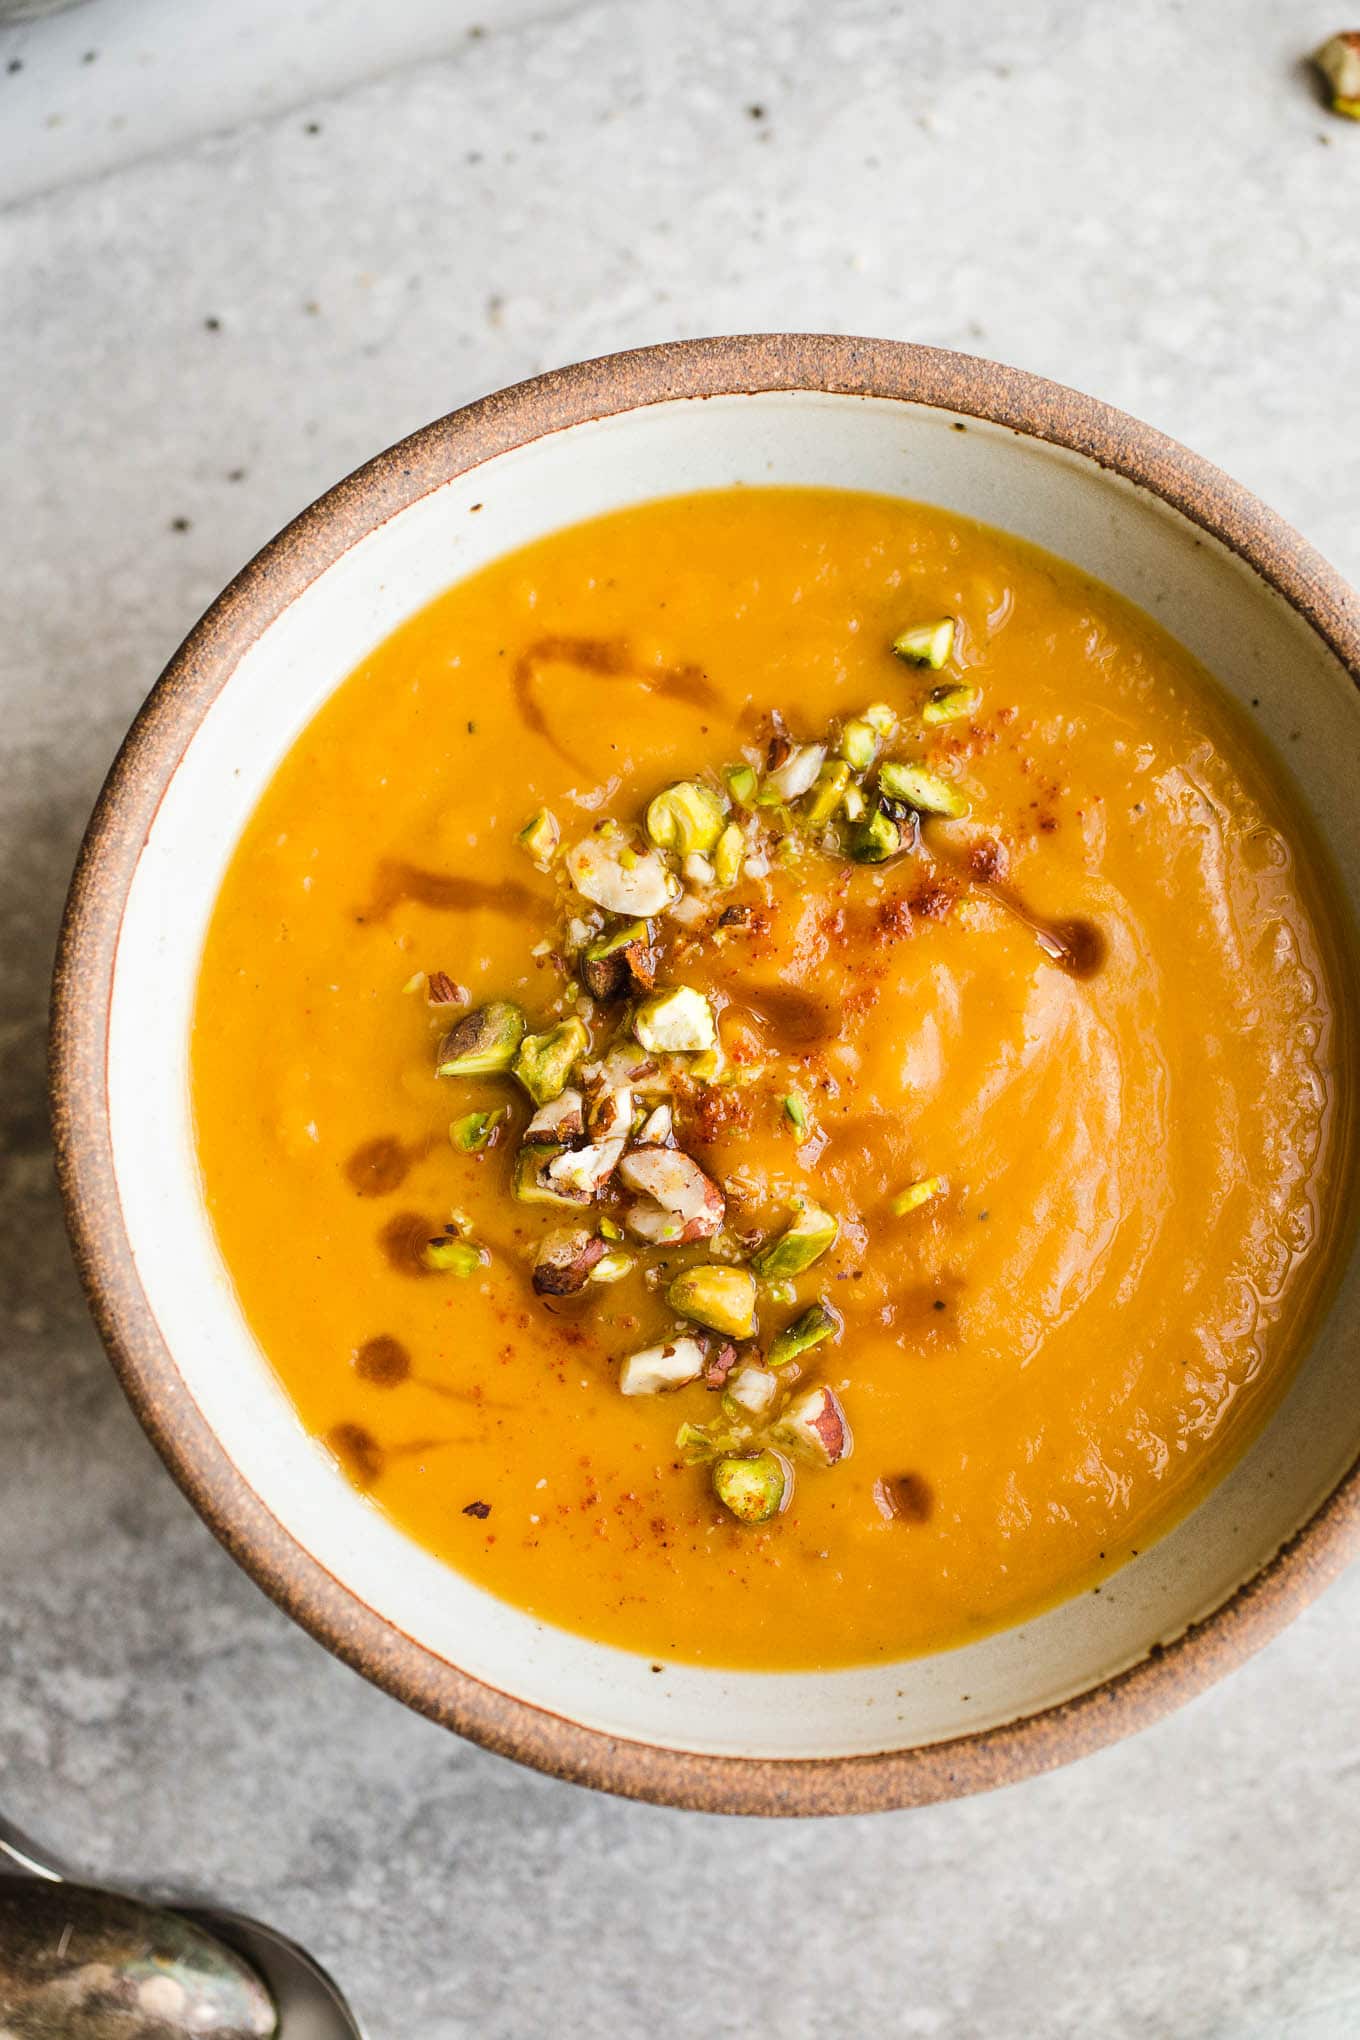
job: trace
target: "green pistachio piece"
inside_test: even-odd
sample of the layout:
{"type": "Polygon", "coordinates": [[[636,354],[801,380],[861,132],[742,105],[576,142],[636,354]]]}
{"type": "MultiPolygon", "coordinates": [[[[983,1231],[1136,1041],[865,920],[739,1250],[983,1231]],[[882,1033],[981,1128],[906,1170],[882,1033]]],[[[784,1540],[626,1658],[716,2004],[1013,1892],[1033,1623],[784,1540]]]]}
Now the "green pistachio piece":
{"type": "Polygon", "coordinates": [[[741,828],[735,823],[729,823],[724,829],[716,844],[713,855],[715,881],[719,887],[726,889],[735,885],[741,875],[745,851],[745,840],[741,828]]]}
{"type": "Polygon", "coordinates": [[[947,1179],[941,1176],[929,1176],[914,1182],[892,1197],[889,1207],[895,1216],[903,1216],[944,1194],[948,1187],[947,1179]]]}
{"type": "Polygon", "coordinates": [[[887,739],[895,735],[898,725],[897,713],[888,703],[878,702],[870,705],[864,712],[863,718],[877,733],[881,737],[887,739]]]}
{"type": "Polygon", "coordinates": [[[633,1032],[640,1045],[651,1054],[711,1051],[716,1045],[716,1026],[712,1009],[707,999],[695,989],[681,986],[654,994],[640,1004],[634,1015],[633,1032]]]}
{"type": "Polygon", "coordinates": [[[540,1034],[524,1036],[514,1060],[513,1072],[536,1105],[542,1106],[562,1095],[575,1063],[589,1051],[589,1036],[582,1021],[573,1017],[540,1034]]]}
{"type": "Polygon", "coordinates": [[[512,1188],[514,1197],[521,1202],[547,1205],[577,1211],[590,1200],[578,1194],[571,1195],[556,1187],[546,1172],[550,1163],[568,1150],[561,1145],[522,1146],[516,1158],[512,1188]]]}
{"type": "Polygon", "coordinates": [[[839,747],[842,757],[854,771],[866,771],[872,766],[879,749],[879,734],[867,719],[857,718],[846,723],[841,732],[839,747]]]}
{"type": "Polygon", "coordinates": [[[921,710],[922,721],[928,726],[942,726],[974,715],[982,699],[982,690],[977,686],[960,684],[935,688],[921,710]]]}
{"type": "Polygon", "coordinates": [[[758,786],[758,776],[754,768],[747,764],[743,763],[726,767],[723,774],[731,799],[737,805],[748,809],[753,805],[758,786]]]}
{"type": "Polygon", "coordinates": [[[437,1051],[436,1072],[439,1076],[478,1076],[506,1071],[513,1062],[525,1032],[525,1017],[518,1005],[505,1001],[493,1001],[469,1014],[442,1038],[437,1051]]]}
{"type": "Polygon", "coordinates": [[[876,804],[865,816],[852,833],[848,846],[849,855],[854,861],[866,864],[884,863],[903,849],[902,829],[896,819],[876,804]]]}
{"type": "Polygon", "coordinates": [[[792,1490],[793,1474],[791,1466],[779,1453],[766,1450],[752,1455],[722,1457],[713,1466],[712,1483],[715,1496],[739,1522],[752,1525],[770,1521],[782,1511],[792,1490]]]}
{"type": "Polygon", "coordinates": [[[677,1431],[675,1443],[683,1458],[687,1464],[696,1464],[704,1462],[713,1456],[713,1436],[707,1427],[685,1422],[677,1431]]]}
{"type": "Polygon", "coordinates": [[[472,1112],[454,1121],[450,1127],[450,1139],[455,1148],[464,1153],[476,1152],[486,1147],[492,1141],[497,1129],[507,1116],[505,1109],[500,1108],[490,1112],[472,1112]]]}
{"type": "Polygon", "coordinates": [[[835,1242],[839,1233],[839,1222],[835,1215],[808,1203],[798,1211],[792,1223],[783,1233],[760,1249],[751,1264],[757,1276],[764,1280],[780,1280],[799,1275],[813,1265],[835,1242]]]}
{"type": "Polygon", "coordinates": [[[731,1338],[740,1340],[750,1338],[755,1332],[756,1282],[748,1269],[703,1263],[686,1269],[673,1280],[668,1289],[668,1303],[677,1314],[731,1338]]]}
{"type": "Polygon", "coordinates": [[[540,869],[547,869],[560,844],[560,828],[554,815],[548,809],[539,809],[518,833],[517,840],[540,869]]]}
{"type": "Polygon", "coordinates": [[[847,820],[853,823],[861,821],[866,814],[866,803],[864,795],[860,787],[852,782],[846,789],[843,798],[843,808],[847,820]]]}
{"type": "Polygon", "coordinates": [[[804,807],[805,820],[813,827],[821,827],[832,820],[839,808],[850,779],[850,765],[842,760],[822,764],[804,807]]]}
{"type": "Polygon", "coordinates": [[[581,976],[590,995],[603,1003],[618,998],[629,992],[650,990],[655,979],[656,959],[647,922],[633,921],[591,942],[581,954],[581,976]]]}
{"type": "Polygon", "coordinates": [[[645,826],[648,837],[658,849],[671,851],[683,857],[692,854],[706,855],[716,844],[727,820],[722,802],[714,791],[698,781],[681,781],[654,797],[646,811],[645,826]]]}
{"type": "Polygon", "coordinates": [[[880,791],[892,799],[900,800],[918,812],[956,818],[968,813],[968,802],[957,786],[940,775],[920,765],[895,760],[885,762],[879,767],[878,780],[880,791]]]}
{"type": "Polygon", "coordinates": [[[484,1250],[470,1242],[459,1238],[438,1237],[427,1242],[422,1253],[423,1266],[433,1272],[465,1278],[470,1277],[487,1260],[484,1250]]]}
{"type": "Polygon", "coordinates": [[[804,1101],[798,1093],[792,1093],[785,1096],[781,1102],[784,1114],[800,1134],[806,1131],[808,1124],[808,1117],[804,1101]]]}
{"type": "Polygon", "coordinates": [[[827,1339],[839,1335],[842,1328],[842,1318],[827,1306],[819,1303],[810,1307],[772,1341],[767,1357],[767,1365],[774,1370],[785,1366],[827,1339]]]}
{"type": "Polygon", "coordinates": [[[938,670],[950,656],[955,638],[955,621],[951,616],[911,627],[900,634],[892,643],[892,651],[905,662],[938,670]]]}
{"type": "Polygon", "coordinates": [[[607,1286],[624,1279],[636,1266],[636,1257],[630,1253],[622,1251],[608,1251],[597,1261],[588,1278],[592,1284],[607,1286]]]}

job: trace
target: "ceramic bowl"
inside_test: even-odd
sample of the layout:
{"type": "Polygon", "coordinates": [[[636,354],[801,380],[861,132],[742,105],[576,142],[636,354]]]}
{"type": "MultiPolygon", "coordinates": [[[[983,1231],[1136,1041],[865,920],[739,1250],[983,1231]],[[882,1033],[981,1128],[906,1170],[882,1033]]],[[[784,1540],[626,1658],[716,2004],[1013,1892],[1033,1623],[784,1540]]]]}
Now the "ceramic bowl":
{"type": "Polygon", "coordinates": [[[209,912],[234,844],[277,764],[304,726],[368,650],[453,580],[557,527],[667,493],[741,483],[841,485],[917,498],[1007,528],[1073,562],[1146,609],[1246,703],[1323,836],[1352,900],[1360,888],[1360,604],[1301,538],[1225,476],[1147,427],[1061,387],[977,359],[894,343],[783,334],[680,343],[568,368],[482,400],[382,454],[308,510],[246,568],[199,623],[150,696],[104,788],[73,881],[57,969],[53,1060],[59,1164],[74,1245],[97,1320],[130,1399],[175,1476],[222,1541],[270,1594],[327,1646],[409,1704],[491,1748],[563,1776],[658,1802],[760,1814],[859,1811],[958,1795],[1061,1763],[1168,1711],[1259,1646],[1342,1566],[1360,1526],[1359,1268],[1351,1256],[1288,1396],[1249,1452],[1195,1513],[1106,1585],[1022,1626],[943,1655],[862,1669],[772,1675],[656,1665],[539,1624],[439,1564],[359,1496],[298,1422],[241,1316],[209,1227],[196,1170],[187,1081],[191,996],[209,912]]]}

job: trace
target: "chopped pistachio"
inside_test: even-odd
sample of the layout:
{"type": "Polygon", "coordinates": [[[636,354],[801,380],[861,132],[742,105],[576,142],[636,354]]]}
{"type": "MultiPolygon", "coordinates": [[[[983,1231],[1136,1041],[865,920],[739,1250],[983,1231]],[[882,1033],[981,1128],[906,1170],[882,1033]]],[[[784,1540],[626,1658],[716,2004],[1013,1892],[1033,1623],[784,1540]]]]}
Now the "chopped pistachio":
{"type": "Polygon", "coordinates": [[[590,1200],[597,1197],[617,1165],[625,1146],[624,1136],[620,1135],[594,1141],[586,1146],[568,1150],[552,1157],[543,1172],[548,1184],[565,1194],[590,1200]]]}
{"type": "Polygon", "coordinates": [[[558,1145],[522,1146],[516,1158],[513,1182],[513,1195],[521,1202],[546,1204],[569,1209],[579,1209],[582,1204],[589,1202],[589,1193],[574,1188],[558,1187],[547,1173],[552,1162],[570,1151],[558,1145]]]}
{"type": "Polygon", "coordinates": [[[548,1233],[539,1243],[532,1273],[532,1286],[536,1294],[554,1296],[577,1294],[584,1287],[604,1255],[604,1242],[586,1226],[567,1226],[548,1233]]]}
{"type": "Polygon", "coordinates": [[[545,807],[535,813],[519,832],[517,840],[540,869],[547,869],[560,844],[560,828],[555,816],[545,807]]]}
{"type": "Polygon", "coordinates": [[[575,1063],[589,1051],[589,1037],[583,1022],[573,1017],[540,1034],[524,1036],[513,1063],[513,1072],[536,1105],[543,1106],[563,1094],[575,1063]]]}
{"type": "Polygon", "coordinates": [[[968,802],[957,786],[942,776],[922,766],[904,761],[884,761],[878,770],[879,790],[892,799],[901,800],[918,812],[956,818],[968,813],[968,802]]]}
{"type": "Polygon", "coordinates": [[[827,1339],[839,1335],[842,1325],[839,1315],[820,1302],[810,1307],[772,1341],[767,1357],[767,1363],[773,1370],[785,1366],[827,1339]]]}
{"type": "Polygon", "coordinates": [[[813,1265],[835,1242],[839,1233],[839,1221],[834,1215],[812,1204],[805,1204],[798,1211],[789,1227],[773,1241],[769,1242],[753,1257],[752,1268],[762,1280],[777,1280],[798,1275],[813,1265]]]}
{"type": "Polygon", "coordinates": [[[864,712],[863,719],[883,738],[891,738],[896,732],[898,725],[897,713],[889,703],[877,702],[870,705],[864,712]]]}
{"type": "Polygon", "coordinates": [[[901,1217],[944,1194],[948,1187],[947,1179],[942,1176],[929,1176],[914,1182],[892,1197],[890,1207],[894,1215],[901,1217]]]}
{"type": "Polygon", "coordinates": [[[699,1339],[684,1336],[635,1353],[623,1361],[619,1376],[619,1391],[628,1396],[657,1393],[682,1386],[698,1378],[702,1372],[706,1357],[705,1347],[699,1339]]]}
{"type": "Polygon", "coordinates": [[[1360,120],[1360,31],[1353,30],[1334,35],[1315,52],[1313,61],[1322,72],[1329,86],[1332,110],[1345,117],[1360,120]]]}
{"type": "Polygon", "coordinates": [[[724,767],[724,777],[732,801],[737,805],[748,808],[753,804],[758,785],[758,774],[749,764],[743,763],[724,767]]]}
{"type": "Polygon", "coordinates": [[[678,1429],[675,1440],[676,1446],[687,1464],[700,1464],[711,1458],[714,1453],[713,1435],[709,1428],[686,1421],[678,1429]]]}
{"type": "Polygon", "coordinates": [[[802,1391],[794,1397],[775,1428],[776,1437],[830,1467],[849,1456],[853,1449],[853,1436],[843,1408],[833,1390],[823,1384],[802,1391]]]}
{"type": "Polygon", "coordinates": [[[636,1265],[636,1257],[625,1251],[607,1251],[601,1257],[590,1272],[589,1281],[597,1285],[610,1285],[624,1279],[636,1265]]]}
{"type": "Polygon", "coordinates": [[[821,827],[832,820],[837,812],[850,781],[850,766],[843,761],[827,762],[821,767],[803,810],[807,822],[813,827],[821,827]]]}
{"type": "Polygon", "coordinates": [[[673,1131],[673,1111],[668,1103],[663,1102],[650,1110],[642,1112],[633,1135],[634,1143],[640,1146],[665,1146],[670,1139],[673,1131]]]}
{"type": "Polygon", "coordinates": [[[505,1001],[493,1001],[467,1015],[441,1039],[437,1052],[436,1071],[439,1076],[474,1076],[496,1073],[509,1069],[525,1033],[525,1017],[518,1005],[505,1001]]]}
{"type": "Polygon", "coordinates": [[[855,828],[848,845],[849,854],[854,861],[867,864],[883,863],[900,852],[904,846],[901,825],[877,803],[855,828]]]}
{"type": "Polygon", "coordinates": [[[712,1482],[715,1496],[739,1522],[758,1525],[773,1519],[786,1505],[793,1483],[792,1468],[778,1452],[766,1450],[753,1455],[729,1456],[718,1459],[713,1468],[712,1482]]]}
{"type": "Polygon", "coordinates": [[[427,981],[426,972],[417,970],[406,982],[402,988],[403,994],[410,995],[425,989],[427,981]]]}
{"type": "Polygon", "coordinates": [[[722,802],[712,789],[698,781],[684,781],[674,784],[653,798],[646,811],[645,828],[650,841],[659,849],[673,852],[683,857],[694,853],[706,854],[714,847],[725,825],[726,815],[722,802]]]}
{"type": "Polygon", "coordinates": [[[670,1148],[634,1148],[625,1155],[618,1170],[624,1185],[653,1199],[658,1211],[632,1205],[624,1214],[626,1227],[637,1237],[653,1243],[674,1242],[688,1243],[711,1238],[721,1229],[726,1215],[726,1200],[722,1190],[686,1153],[670,1148]]]}
{"type": "Polygon", "coordinates": [[[725,1415],[734,1422],[767,1416],[780,1396],[780,1383],[777,1375],[758,1362],[750,1361],[739,1366],[731,1376],[724,1391],[722,1406],[725,1415]]]}
{"type": "Polygon", "coordinates": [[[736,884],[741,872],[745,849],[745,841],[742,830],[736,823],[729,823],[724,829],[716,844],[713,855],[714,876],[717,884],[726,890],[736,884]]]}
{"type": "Polygon", "coordinates": [[[862,789],[852,782],[846,789],[843,798],[843,807],[846,818],[853,823],[862,820],[866,811],[866,804],[862,789]]]}
{"type": "Polygon", "coordinates": [[[468,1241],[458,1238],[440,1237],[429,1240],[423,1248],[422,1257],[424,1266],[432,1272],[468,1278],[483,1264],[487,1258],[484,1250],[468,1241]]]}
{"type": "Polygon", "coordinates": [[[619,998],[629,991],[650,990],[655,978],[656,958],[647,924],[643,921],[633,921],[588,943],[581,954],[581,976],[590,995],[603,1002],[619,998]]]}
{"type": "Polygon", "coordinates": [[[808,1124],[808,1114],[803,1100],[798,1093],[790,1093],[783,1098],[782,1103],[784,1114],[800,1134],[806,1131],[808,1124]]]}
{"type": "Polygon", "coordinates": [[[568,1088],[555,1099],[539,1108],[532,1117],[523,1135],[524,1143],[531,1145],[542,1143],[559,1147],[578,1140],[584,1132],[584,1100],[580,1090],[568,1088]]]}
{"type": "Polygon", "coordinates": [[[892,651],[905,662],[938,670],[942,667],[952,651],[956,624],[951,616],[911,627],[899,634],[892,644],[892,651]]]}
{"type": "Polygon", "coordinates": [[[599,1231],[602,1237],[610,1242],[619,1242],[623,1237],[622,1229],[609,1216],[602,1216],[599,1221],[599,1231]]]}
{"type": "Polygon", "coordinates": [[[868,719],[856,718],[846,723],[841,732],[839,748],[843,758],[854,771],[866,771],[872,766],[879,749],[878,734],[868,719]]]}
{"type": "Polygon", "coordinates": [[[653,995],[641,1003],[634,1014],[633,1031],[638,1042],[651,1053],[701,1052],[712,1049],[716,1042],[716,1027],[712,1008],[704,995],[689,987],[679,986],[653,995]]]}
{"type": "Polygon", "coordinates": [[[922,720],[927,726],[939,726],[969,717],[974,714],[981,702],[982,692],[978,686],[960,684],[935,688],[921,710],[922,720]]]}
{"type": "Polygon", "coordinates": [[[812,788],[824,761],[827,749],[824,745],[812,744],[795,748],[784,762],[768,774],[761,797],[761,804],[766,804],[766,794],[773,796],[774,801],[792,802],[800,798],[812,788]]]}
{"type": "Polygon", "coordinates": [[[578,893],[609,912],[644,919],[663,911],[681,896],[681,883],[654,848],[638,853],[619,835],[598,831],[566,852],[567,871],[578,893]]]}
{"type": "Polygon", "coordinates": [[[491,1142],[497,1129],[508,1115],[502,1107],[490,1112],[472,1112],[454,1121],[450,1127],[450,1138],[453,1146],[462,1152],[469,1153],[481,1150],[491,1142]]]}
{"type": "Polygon", "coordinates": [[[795,1282],[787,1277],[766,1282],[764,1286],[768,1301],[777,1305],[791,1305],[796,1301],[797,1291],[795,1282]]]}
{"type": "Polygon", "coordinates": [[[685,1270],[670,1283],[667,1302],[678,1315],[735,1339],[748,1339],[755,1333],[756,1281],[747,1269],[709,1264],[702,1264],[685,1270]]]}

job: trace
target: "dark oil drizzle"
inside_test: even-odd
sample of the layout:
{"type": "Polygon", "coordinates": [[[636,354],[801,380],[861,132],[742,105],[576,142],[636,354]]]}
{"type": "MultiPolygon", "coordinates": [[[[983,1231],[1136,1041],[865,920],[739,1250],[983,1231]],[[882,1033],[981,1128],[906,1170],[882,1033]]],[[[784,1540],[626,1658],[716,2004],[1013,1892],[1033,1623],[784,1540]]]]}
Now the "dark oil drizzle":
{"type": "Polygon", "coordinates": [[[351,1479],[362,1488],[370,1488],[381,1475],[385,1465],[385,1456],[382,1448],[369,1431],[357,1424],[347,1422],[334,1425],[326,1435],[325,1442],[351,1479]]]}
{"type": "Polygon", "coordinates": [[[432,1272],[424,1261],[424,1247],[440,1230],[437,1222],[433,1222],[419,1212],[403,1211],[393,1215],[378,1234],[378,1244],[389,1265],[395,1272],[404,1276],[427,1278],[432,1272]]]}
{"type": "Polygon", "coordinates": [[[636,664],[626,641],[550,634],[534,642],[516,659],[512,672],[513,693],[525,727],[546,740],[568,764],[593,773],[598,765],[570,751],[552,731],[535,692],[539,666],[550,662],[569,665],[598,678],[631,678],[650,692],[705,708],[716,708],[721,698],[698,666],[688,665],[660,669],[636,664]]]}
{"type": "Polygon", "coordinates": [[[886,1518],[924,1525],[934,1512],[934,1494],[929,1482],[920,1474],[909,1472],[904,1474],[881,1477],[875,1484],[875,1501],[886,1518]]]}
{"type": "Polygon", "coordinates": [[[842,1022],[839,1011],[825,1001],[790,986],[772,986],[734,979],[729,988],[742,1002],[757,1025],[766,1030],[777,1029],[784,1041],[793,1046],[803,1048],[835,1040],[839,1034],[842,1022]]]}
{"type": "Polygon", "coordinates": [[[400,1187],[406,1176],[414,1156],[397,1137],[383,1136],[366,1143],[353,1152],[344,1165],[345,1173],[353,1189],[362,1197],[377,1197],[390,1194],[400,1187]]]}
{"type": "Polygon", "coordinates": [[[392,1335],[380,1334],[364,1342],[355,1352],[353,1363],[356,1374],[362,1379],[377,1386],[394,1387],[408,1379],[411,1371],[411,1357],[406,1347],[392,1335]]]}
{"type": "Polygon", "coordinates": [[[1012,886],[996,877],[983,877],[957,852],[941,845],[932,832],[929,849],[936,861],[948,868],[966,889],[988,896],[1029,930],[1047,958],[1073,978],[1086,979],[1096,975],[1107,957],[1108,945],[1101,928],[1084,917],[1050,920],[1035,913],[1012,886]]]}
{"type": "Polygon", "coordinates": [[[382,922],[398,904],[409,901],[442,911],[469,911],[487,909],[515,914],[542,911],[544,896],[516,880],[488,881],[462,875],[434,872],[401,860],[383,859],[378,862],[372,896],[355,918],[361,924],[382,922]]]}

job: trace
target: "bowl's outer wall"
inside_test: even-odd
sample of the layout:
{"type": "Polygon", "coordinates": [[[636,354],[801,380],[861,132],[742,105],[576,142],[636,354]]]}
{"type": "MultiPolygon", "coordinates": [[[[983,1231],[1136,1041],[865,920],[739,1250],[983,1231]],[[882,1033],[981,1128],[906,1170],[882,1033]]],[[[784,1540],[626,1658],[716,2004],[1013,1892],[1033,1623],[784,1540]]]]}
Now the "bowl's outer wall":
{"type": "Polygon", "coordinates": [[[495,1749],[563,1775],[635,1796],[729,1811],[815,1813],[911,1804],[985,1787],[1053,1766],[1163,1713],[1260,1645],[1342,1567],[1353,1545],[1360,1508],[1353,1469],[1309,1524],[1219,1611],[1134,1668],[1061,1706],[954,1742],[846,1759],[765,1761],[697,1754],[612,1738],[498,1692],[410,1642],[303,1552],[237,1473],[190,1397],[152,1318],[124,1235],[109,1132],[106,1060],[110,992],[124,904],[142,846],[191,733],[246,651],[312,581],[367,533],[453,476],[550,432],[672,398],[786,389],[893,397],[992,422],[1076,453],[1149,490],[1236,553],[1308,623],[1354,679],[1360,671],[1360,607],[1351,591],[1297,535],[1219,473],[1150,429],[1073,393],[982,361],[889,343],[805,336],[758,336],[656,348],[562,371],[459,412],[378,458],[304,514],[245,569],[192,634],[149,699],[114,767],[95,813],[73,883],[54,985],[53,1086],[58,1162],[76,1254],[98,1323],[135,1408],[181,1484],[221,1539],[277,1600],[340,1655],[411,1704],[495,1749]]]}

